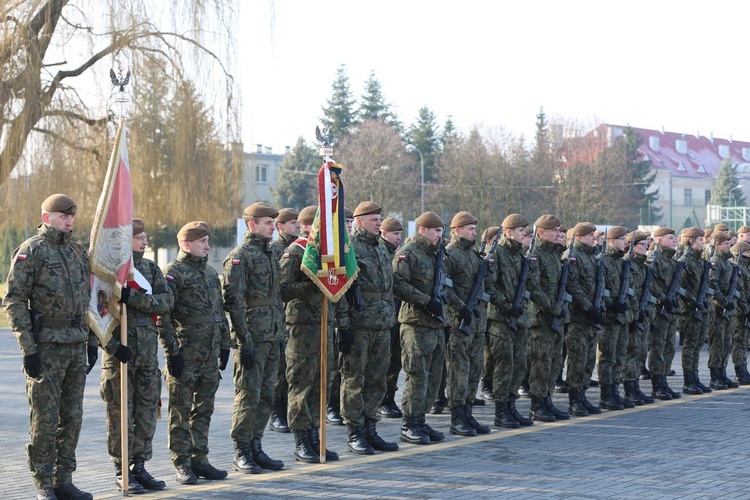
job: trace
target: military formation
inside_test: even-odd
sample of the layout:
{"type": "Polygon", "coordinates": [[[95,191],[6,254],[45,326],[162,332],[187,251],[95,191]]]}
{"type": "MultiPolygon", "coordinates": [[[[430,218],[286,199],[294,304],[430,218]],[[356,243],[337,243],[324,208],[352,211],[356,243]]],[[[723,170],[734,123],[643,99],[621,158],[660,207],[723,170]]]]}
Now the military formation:
{"type": "MultiPolygon", "coordinates": [[[[401,418],[400,442],[422,445],[443,441],[446,434],[428,424],[427,415],[450,409],[450,434],[467,437],[490,433],[493,428],[473,417],[473,406],[493,403],[495,427],[514,428],[631,408],[682,396],[668,385],[679,331],[685,394],[696,395],[750,384],[747,362],[750,299],[750,227],[742,226],[735,235],[722,223],[712,230],[657,228],[651,233],[610,225],[603,233],[587,221],[566,230],[556,216],[546,213],[532,223],[520,214],[511,214],[477,238],[478,218],[462,210],[447,223],[433,211],[417,216],[415,234],[402,245],[403,224],[395,218],[382,219],[383,208],[367,200],[346,213],[352,224],[349,238],[360,270],[343,300],[323,306],[324,295],[300,267],[318,207],[278,210],[263,201],[244,208],[245,239],[225,257],[221,277],[208,263],[211,228],[202,220],[185,224],[176,235],[180,254],[162,269],[142,256],[147,246],[146,222],[133,218],[132,261],[149,288],[124,286],[120,301],[128,306],[127,343],[121,344],[119,327],[104,346],[90,331],[84,317],[91,297],[89,260],[85,248],[71,240],[76,203],[60,193],[44,200],[39,230],[14,251],[3,304],[21,351],[30,411],[30,441],[25,450],[39,499],[92,499],[72,483],[86,380],[103,349],[99,392],[107,408],[107,450],[114,465],[115,486],[134,494],[167,487],[145,469],[151,457],[163,376],[169,397],[168,446],[178,483],[186,485],[228,477],[209,462],[209,429],[221,376],[232,356],[234,395],[230,435],[234,444],[234,470],[250,474],[284,469],[283,461],[269,457],[261,447],[265,430],[294,434],[293,457],[301,463],[321,463],[320,426],[327,422],[347,426],[347,449],[356,455],[399,451],[399,445],[378,434],[380,418],[401,418]],[[128,464],[121,457],[120,371],[128,363],[128,464]],[[699,379],[699,351],[709,341],[708,386],[699,379]],[[321,365],[321,321],[328,327],[327,371],[321,365]],[[321,416],[321,376],[329,388],[328,411],[321,416]],[[568,409],[555,407],[553,392],[568,393],[568,409]],[[522,414],[515,403],[522,396],[531,397],[530,413],[522,414]],[[401,400],[395,400],[400,370],[405,374],[401,400]],[[159,371],[158,343],[165,354],[165,370],[159,371]],[[651,390],[639,387],[643,380],[651,380],[651,390]],[[731,358],[735,377],[726,373],[731,358]],[[588,390],[598,386],[598,400],[588,390]]],[[[325,449],[325,461],[338,460],[337,452],[325,449]]]]}

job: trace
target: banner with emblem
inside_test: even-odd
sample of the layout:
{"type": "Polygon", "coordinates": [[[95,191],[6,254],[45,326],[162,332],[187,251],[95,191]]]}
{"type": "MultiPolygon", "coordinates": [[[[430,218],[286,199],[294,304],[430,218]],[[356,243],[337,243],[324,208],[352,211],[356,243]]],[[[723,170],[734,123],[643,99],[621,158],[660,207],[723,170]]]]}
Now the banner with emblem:
{"type": "Polygon", "coordinates": [[[341,178],[342,165],[327,161],[322,166],[318,174],[318,183],[319,195],[318,210],[315,216],[302,261],[302,269],[320,289],[325,296],[333,302],[337,302],[343,296],[355,279],[358,271],[356,260],[347,231],[344,210],[344,188],[341,178]]]}
{"type": "Polygon", "coordinates": [[[121,312],[119,301],[122,288],[130,281],[135,281],[132,257],[132,230],[133,202],[127,145],[127,127],[121,118],[117,132],[101,195],[98,203],[91,235],[89,255],[91,267],[91,298],[87,314],[89,325],[102,345],[106,345],[114,329],[119,325],[121,312]]]}

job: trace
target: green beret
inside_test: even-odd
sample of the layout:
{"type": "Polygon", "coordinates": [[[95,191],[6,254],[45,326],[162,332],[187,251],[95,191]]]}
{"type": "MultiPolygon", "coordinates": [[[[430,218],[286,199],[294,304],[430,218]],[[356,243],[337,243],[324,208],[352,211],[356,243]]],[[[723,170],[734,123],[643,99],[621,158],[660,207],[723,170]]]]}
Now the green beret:
{"type": "Polygon", "coordinates": [[[524,232],[525,236],[529,236],[533,234],[534,232],[534,228],[531,226],[526,226],[524,230],[524,232]]]}
{"type": "Polygon", "coordinates": [[[472,224],[477,224],[477,220],[472,214],[467,211],[463,211],[456,214],[453,218],[450,225],[451,228],[455,228],[464,226],[472,224]]]}
{"type": "Polygon", "coordinates": [[[724,232],[729,231],[729,227],[726,224],[720,223],[713,228],[714,231],[719,231],[724,232]]]}
{"type": "Polygon", "coordinates": [[[716,244],[720,244],[727,241],[731,238],[728,233],[727,233],[723,231],[714,232],[713,239],[716,244]]]}
{"type": "Polygon", "coordinates": [[[53,194],[47,198],[42,202],[41,209],[47,212],[58,212],[70,215],[75,215],[77,206],[74,201],[68,196],[64,194],[53,194]]]}
{"type": "Polygon", "coordinates": [[[634,243],[647,239],[648,235],[648,233],[637,230],[636,230],[627,234],[626,240],[629,242],[634,243]]]}
{"type": "Polygon", "coordinates": [[[313,222],[318,209],[317,205],[308,206],[301,210],[297,218],[298,222],[303,225],[311,225],[313,222]]]}
{"type": "Polygon", "coordinates": [[[561,226],[561,221],[555,216],[550,214],[546,214],[541,216],[535,221],[534,225],[539,228],[544,229],[553,229],[561,226]]]}
{"type": "Polygon", "coordinates": [[[243,214],[246,219],[252,217],[270,217],[275,219],[280,213],[269,204],[270,203],[260,201],[262,202],[256,202],[245,208],[243,214]]]}
{"type": "Polygon", "coordinates": [[[525,227],[529,225],[527,219],[523,216],[519,214],[510,214],[502,221],[501,225],[503,229],[514,229],[520,227],[525,227]]]}
{"type": "Polygon", "coordinates": [[[735,255],[741,254],[749,250],[750,250],[750,243],[747,242],[743,240],[741,240],[731,247],[730,251],[735,255]]]}
{"type": "Polygon", "coordinates": [[[394,217],[390,217],[383,220],[380,227],[381,231],[403,231],[403,227],[400,221],[394,217]]]}
{"type": "Polygon", "coordinates": [[[653,233],[653,237],[658,237],[670,234],[675,234],[675,230],[667,227],[660,227],[656,229],[655,229],[653,233]]]}
{"type": "Polygon", "coordinates": [[[750,232],[750,227],[744,225],[738,229],[737,232],[739,234],[747,233],[750,232]]]}
{"type": "Polygon", "coordinates": [[[498,226],[491,226],[484,231],[480,240],[488,242],[494,239],[498,232],[501,228],[498,226]]]}
{"type": "Polygon", "coordinates": [[[194,241],[200,239],[205,236],[210,234],[211,230],[209,225],[205,222],[201,221],[194,221],[186,224],[179,230],[177,237],[179,241],[194,241]]]}
{"type": "Polygon", "coordinates": [[[282,208],[279,212],[277,217],[275,219],[275,223],[284,223],[298,219],[299,213],[295,210],[291,208],[282,208]]]}
{"type": "Polygon", "coordinates": [[[434,228],[443,227],[444,223],[441,217],[436,214],[436,213],[431,211],[427,211],[420,215],[415,221],[416,225],[428,228],[434,228]]]}
{"type": "Polygon", "coordinates": [[[607,239],[617,239],[625,236],[628,232],[627,228],[620,226],[611,226],[607,231],[607,239]]]}
{"type": "Polygon", "coordinates": [[[382,212],[382,208],[374,202],[368,201],[364,201],[357,206],[352,215],[347,215],[346,218],[357,217],[373,214],[379,214],[382,212]]]}
{"type": "Polygon", "coordinates": [[[704,236],[704,231],[699,228],[695,226],[687,228],[685,228],[681,233],[682,236],[687,237],[700,237],[704,236]]]}
{"type": "Polygon", "coordinates": [[[713,229],[710,229],[708,228],[704,230],[702,236],[703,234],[704,239],[706,239],[706,240],[710,239],[713,233],[713,229]]]}
{"type": "Polygon", "coordinates": [[[145,232],[145,225],[142,219],[138,218],[133,218],[132,220],[132,224],[133,234],[134,236],[139,234],[145,232]]]}
{"type": "Polygon", "coordinates": [[[583,236],[587,235],[596,231],[596,226],[589,222],[580,222],[572,229],[575,236],[583,236]]]}

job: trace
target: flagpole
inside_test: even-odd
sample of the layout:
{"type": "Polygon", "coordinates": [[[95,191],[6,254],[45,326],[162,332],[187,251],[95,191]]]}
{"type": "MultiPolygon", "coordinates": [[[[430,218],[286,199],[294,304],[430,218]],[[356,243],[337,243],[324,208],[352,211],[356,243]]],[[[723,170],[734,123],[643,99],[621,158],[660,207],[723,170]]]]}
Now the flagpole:
{"type": "MultiPolygon", "coordinates": [[[[129,416],[128,393],[128,363],[120,363],[120,405],[121,409],[120,416],[121,440],[121,464],[122,468],[121,485],[122,496],[128,496],[129,480],[129,416]]],[[[120,337],[120,344],[127,347],[127,304],[121,304],[120,337]]]]}
{"type": "Polygon", "coordinates": [[[328,331],[328,301],[325,295],[321,294],[322,303],[321,312],[320,359],[320,442],[319,450],[320,463],[325,463],[326,459],[326,419],[325,419],[327,404],[327,378],[328,374],[327,363],[328,331]]]}

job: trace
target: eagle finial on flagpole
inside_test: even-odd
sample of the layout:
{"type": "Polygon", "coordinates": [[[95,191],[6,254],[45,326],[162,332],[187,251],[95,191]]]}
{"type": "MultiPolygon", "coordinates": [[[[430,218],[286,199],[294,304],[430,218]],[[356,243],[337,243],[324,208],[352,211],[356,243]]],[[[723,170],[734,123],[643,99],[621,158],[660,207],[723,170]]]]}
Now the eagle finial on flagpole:
{"type": "Polygon", "coordinates": [[[320,153],[323,157],[325,162],[333,163],[333,149],[331,145],[332,141],[332,138],[330,134],[330,128],[324,128],[322,129],[318,126],[315,127],[316,140],[321,144],[320,153]]]}
{"type": "Polygon", "coordinates": [[[124,104],[130,102],[130,99],[125,90],[125,86],[129,84],[131,73],[129,69],[123,77],[122,72],[116,73],[114,69],[110,69],[109,75],[113,86],[119,88],[116,92],[115,102],[120,103],[120,118],[124,118],[124,104]]]}

